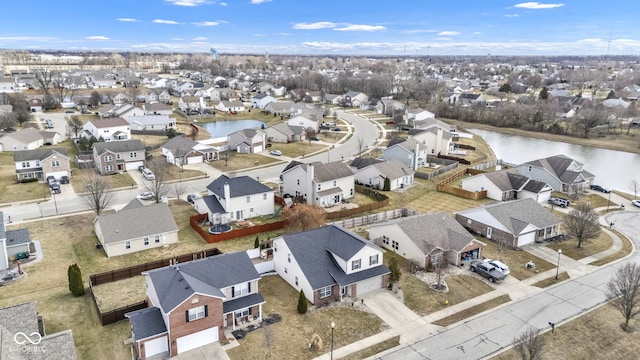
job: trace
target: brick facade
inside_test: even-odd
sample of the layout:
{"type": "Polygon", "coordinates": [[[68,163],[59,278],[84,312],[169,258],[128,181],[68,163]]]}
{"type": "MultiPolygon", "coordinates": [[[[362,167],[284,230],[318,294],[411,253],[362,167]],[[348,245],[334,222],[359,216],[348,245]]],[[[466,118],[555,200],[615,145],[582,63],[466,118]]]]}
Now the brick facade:
{"type": "Polygon", "coordinates": [[[173,310],[169,316],[169,343],[170,353],[173,357],[178,354],[177,350],[177,339],[203,330],[218,326],[219,335],[219,339],[224,338],[223,319],[223,303],[222,299],[203,296],[201,295],[194,295],[173,310]],[[207,316],[201,319],[186,322],[186,312],[191,308],[207,305],[207,316]]]}

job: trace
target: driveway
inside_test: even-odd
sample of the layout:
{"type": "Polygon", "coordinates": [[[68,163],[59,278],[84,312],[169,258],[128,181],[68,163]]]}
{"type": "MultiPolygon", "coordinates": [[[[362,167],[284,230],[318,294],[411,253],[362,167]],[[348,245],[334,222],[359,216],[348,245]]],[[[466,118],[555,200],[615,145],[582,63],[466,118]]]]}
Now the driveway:
{"type": "Polygon", "coordinates": [[[222,347],[221,343],[214,343],[191,350],[174,357],[171,359],[182,360],[209,360],[213,359],[220,360],[230,360],[230,359],[222,347]]]}

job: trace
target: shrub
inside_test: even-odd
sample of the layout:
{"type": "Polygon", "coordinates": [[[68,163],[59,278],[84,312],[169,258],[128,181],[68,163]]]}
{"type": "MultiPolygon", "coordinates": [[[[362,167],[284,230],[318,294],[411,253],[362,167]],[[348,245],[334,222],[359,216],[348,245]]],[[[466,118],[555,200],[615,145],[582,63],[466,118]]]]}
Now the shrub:
{"type": "Polygon", "coordinates": [[[23,179],[19,182],[23,183],[27,183],[36,182],[39,180],[36,178],[29,178],[25,179],[23,179]]]}
{"type": "Polygon", "coordinates": [[[297,308],[298,313],[301,314],[306,314],[307,310],[307,300],[304,294],[303,290],[300,290],[297,308]]]}
{"type": "Polygon", "coordinates": [[[77,264],[73,264],[68,267],[69,291],[75,296],[82,296],[85,290],[82,280],[81,270],[79,268],[77,264]]]}

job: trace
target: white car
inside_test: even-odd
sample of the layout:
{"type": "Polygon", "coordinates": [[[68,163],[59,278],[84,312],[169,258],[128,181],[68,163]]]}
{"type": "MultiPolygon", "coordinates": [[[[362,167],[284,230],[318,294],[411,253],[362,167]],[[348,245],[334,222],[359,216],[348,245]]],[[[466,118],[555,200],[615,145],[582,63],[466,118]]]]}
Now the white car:
{"type": "Polygon", "coordinates": [[[271,153],[269,154],[276,156],[281,156],[282,154],[283,153],[279,150],[273,150],[269,152],[271,153]]]}
{"type": "Polygon", "coordinates": [[[153,172],[149,169],[147,168],[143,168],[141,171],[144,177],[148,180],[155,180],[155,176],[153,172]]]}
{"type": "Polygon", "coordinates": [[[491,259],[485,259],[482,261],[492,265],[505,275],[509,275],[510,271],[509,267],[507,265],[500,261],[491,259]]]}
{"type": "Polygon", "coordinates": [[[637,207],[640,207],[640,200],[634,200],[630,202],[633,203],[631,204],[637,207]]]}
{"type": "Polygon", "coordinates": [[[138,199],[145,200],[149,200],[153,199],[155,193],[147,191],[149,192],[144,192],[136,196],[138,199]]]}

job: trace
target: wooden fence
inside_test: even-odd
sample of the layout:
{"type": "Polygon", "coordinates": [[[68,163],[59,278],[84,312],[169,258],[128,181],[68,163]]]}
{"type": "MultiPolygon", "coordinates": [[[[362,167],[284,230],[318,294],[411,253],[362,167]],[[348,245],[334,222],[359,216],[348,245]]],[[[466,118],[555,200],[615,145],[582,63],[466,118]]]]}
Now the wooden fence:
{"type": "Polygon", "coordinates": [[[193,229],[200,234],[203,239],[209,243],[215,243],[232,239],[264,232],[278,230],[283,228],[289,223],[285,220],[265,224],[252,226],[234,230],[225,233],[215,234],[210,234],[200,226],[207,218],[207,214],[199,214],[190,217],[190,224],[193,229]]]}
{"type": "Polygon", "coordinates": [[[418,212],[410,209],[403,208],[401,209],[397,209],[391,210],[384,212],[357,217],[336,221],[332,223],[346,228],[352,228],[358,226],[366,225],[383,221],[402,217],[406,217],[418,214],[418,212]]]}
{"type": "Polygon", "coordinates": [[[442,155],[439,154],[438,157],[444,159],[456,161],[460,163],[465,165],[469,165],[471,164],[470,161],[469,161],[465,159],[452,156],[442,155]]]}
{"type": "Polygon", "coordinates": [[[486,198],[487,191],[485,190],[473,192],[450,186],[449,184],[453,182],[462,177],[470,175],[477,175],[486,171],[469,168],[466,169],[458,172],[437,184],[437,191],[449,193],[458,196],[474,200],[478,200],[486,198]]]}

